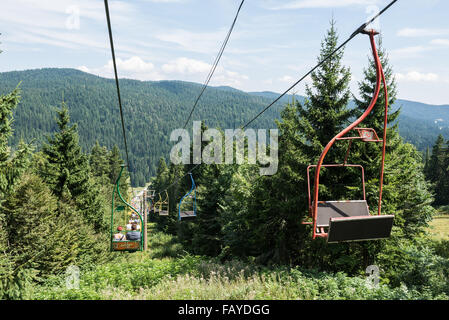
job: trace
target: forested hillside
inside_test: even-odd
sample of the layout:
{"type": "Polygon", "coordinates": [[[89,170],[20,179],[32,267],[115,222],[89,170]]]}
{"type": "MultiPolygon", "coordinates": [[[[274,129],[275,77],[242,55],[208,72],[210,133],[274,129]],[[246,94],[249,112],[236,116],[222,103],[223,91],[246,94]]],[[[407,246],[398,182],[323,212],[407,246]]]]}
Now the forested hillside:
{"type": "MultiPolygon", "coordinates": [[[[79,125],[80,143],[85,151],[91,150],[96,141],[110,149],[116,144],[123,150],[120,120],[114,81],[71,69],[41,69],[25,71],[0,73],[0,93],[4,94],[12,91],[19,83],[22,90],[20,103],[15,112],[15,134],[10,142],[15,147],[22,137],[26,142],[35,139],[35,144],[39,149],[46,135],[55,131],[54,110],[64,100],[69,108],[72,120],[79,125]]],[[[161,156],[168,157],[172,144],[169,140],[172,129],[182,127],[201,88],[199,84],[177,81],[145,82],[125,79],[120,82],[124,106],[130,152],[132,184],[142,186],[155,174],[158,161],[161,156]]],[[[259,92],[247,93],[228,87],[207,88],[194,114],[193,120],[201,119],[209,127],[233,128],[242,125],[275,99],[279,95],[272,92],[259,92]]],[[[416,145],[420,151],[425,151],[427,147],[431,147],[439,134],[449,138],[449,106],[431,106],[398,99],[393,108],[401,107],[402,111],[399,120],[399,132],[406,141],[416,145]]],[[[286,96],[275,106],[262,115],[252,126],[256,128],[275,128],[274,119],[279,118],[281,108],[293,98],[286,96]]],[[[296,97],[301,103],[305,97],[296,97]]]]}
{"type": "MultiPolygon", "coordinates": [[[[411,143],[416,146],[419,151],[424,152],[427,148],[431,148],[435,140],[440,134],[445,137],[449,137],[449,105],[443,105],[439,106],[398,99],[391,107],[392,111],[396,111],[400,108],[401,112],[398,118],[399,132],[406,142],[411,143]]],[[[251,94],[273,100],[277,98],[279,94],[272,92],[252,92],[251,94]]],[[[289,102],[293,99],[291,95],[286,95],[281,100],[284,104],[289,102]]],[[[296,95],[296,99],[303,104],[305,97],[296,95]]],[[[348,105],[350,109],[355,107],[354,101],[350,101],[348,105]]]]}
{"type": "MultiPolygon", "coordinates": [[[[144,184],[154,172],[149,194],[133,192],[127,170],[119,176],[124,157],[117,146],[122,146],[120,119],[113,81],[67,69],[51,69],[4,73],[0,80],[0,140],[0,299],[425,299],[449,300],[449,243],[446,230],[440,239],[433,238],[429,230],[438,211],[433,206],[449,204],[448,193],[449,141],[441,135],[425,157],[400,135],[401,112],[397,108],[390,108],[387,121],[382,110],[386,99],[390,105],[402,106],[402,112],[409,118],[412,108],[397,100],[398,88],[386,49],[379,42],[379,53],[364,66],[364,78],[358,82],[357,100],[350,88],[351,71],[343,62],[344,49],[331,56],[311,76],[312,82],[306,91],[307,98],[287,99],[268,111],[255,125],[279,130],[277,171],[271,176],[259,174],[259,163],[231,161],[226,164],[174,164],[157,157],[168,154],[170,130],[183,126],[200,85],[182,82],[144,82],[125,80],[121,81],[134,184],[144,184]],[[381,216],[367,217],[380,212],[392,222],[386,235],[374,236],[374,226],[358,225],[366,235],[329,242],[333,219],[329,216],[329,225],[313,227],[319,213],[311,214],[307,171],[310,163],[314,163],[330,140],[356,118],[360,117],[371,100],[373,109],[362,125],[386,134],[383,143],[357,143],[347,152],[351,142],[339,141],[326,156],[326,163],[341,163],[343,158],[365,168],[363,177],[350,165],[321,172],[314,203],[362,203],[367,214],[363,219],[385,219],[381,216]],[[382,92],[378,84],[381,62],[387,90],[382,92]],[[142,252],[115,252],[137,243],[142,252]],[[379,99],[372,99],[374,86],[378,91],[379,99]],[[136,217],[147,212],[148,218],[136,217]],[[321,236],[313,237],[318,228],[321,236]]],[[[272,100],[269,92],[247,94],[228,87],[208,89],[194,117],[210,127],[234,127],[249,120],[272,100]]],[[[333,20],[321,46],[319,61],[334,51],[340,40],[333,20]]],[[[420,119],[444,126],[444,106],[436,114],[415,112],[420,119]]],[[[423,127],[417,118],[413,131],[423,137],[423,127]]],[[[437,208],[443,218],[447,209],[437,208]]],[[[366,212],[357,208],[357,214],[366,212]]]]}
{"type": "MultiPolygon", "coordinates": [[[[20,83],[22,94],[20,104],[15,111],[15,134],[11,143],[16,146],[21,137],[26,141],[36,139],[35,143],[38,147],[45,139],[45,135],[53,132],[56,128],[54,120],[54,109],[64,100],[69,108],[72,120],[79,125],[80,143],[84,150],[90,150],[97,139],[100,144],[112,148],[115,143],[123,150],[123,143],[115,85],[114,81],[98,77],[71,69],[43,69],[30,71],[1,73],[0,78],[0,93],[9,93],[20,83]]],[[[120,80],[128,140],[130,151],[131,173],[133,184],[144,185],[155,172],[158,161],[161,156],[168,157],[172,145],[169,140],[171,131],[182,127],[201,88],[199,84],[177,81],[145,82],[130,80],[120,80]]],[[[248,120],[266,105],[268,100],[241,92],[224,88],[209,88],[203,96],[196,110],[193,120],[201,119],[208,127],[234,128],[248,120]]],[[[253,126],[267,128],[274,128],[274,119],[279,113],[280,104],[273,108],[256,121],[253,126]]]]}

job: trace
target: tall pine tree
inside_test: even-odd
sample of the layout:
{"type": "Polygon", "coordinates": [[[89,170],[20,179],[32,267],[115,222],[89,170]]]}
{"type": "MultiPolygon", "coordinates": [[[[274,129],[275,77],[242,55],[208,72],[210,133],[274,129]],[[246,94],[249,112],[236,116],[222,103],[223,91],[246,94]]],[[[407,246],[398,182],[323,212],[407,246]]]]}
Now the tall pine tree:
{"type": "MultiPolygon", "coordinates": [[[[282,111],[281,120],[277,124],[279,131],[279,170],[273,177],[261,177],[256,183],[253,198],[250,205],[249,222],[252,227],[251,238],[254,250],[263,262],[273,261],[279,263],[300,263],[304,265],[323,266],[322,259],[309,259],[307,252],[317,252],[326,246],[319,240],[318,245],[310,243],[310,228],[300,224],[306,219],[308,210],[306,170],[308,165],[316,163],[325,145],[339,132],[348,125],[355,112],[347,107],[350,98],[349,83],[351,77],[349,69],[341,65],[344,51],[340,51],[325,62],[311,75],[312,85],[306,87],[306,100],[304,104],[294,101],[282,111]]],[[[320,196],[322,200],[337,200],[345,196],[344,189],[339,185],[348,181],[348,173],[337,170],[328,171],[323,168],[321,176],[320,196]]],[[[338,36],[334,21],[332,21],[322,43],[318,62],[327,57],[338,47],[338,36]]],[[[327,163],[343,162],[346,145],[337,143],[331,150],[325,161],[327,163]]],[[[338,249],[335,255],[341,255],[338,249]]]]}
{"type": "MultiPolygon", "coordinates": [[[[302,136],[301,143],[301,148],[309,160],[309,164],[316,164],[320,155],[324,148],[332,138],[347,126],[355,112],[347,107],[351,96],[349,86],[351,76],[349,68],[342,66],[342,60],[345,50],[341,50],[330,58],[311,74],[312,86],[306,86],[306,100],[303,106],[298,103],[299,123],[298,130],[302,136]]],[[[323,167],[320,177],[320,198],[324,200],[337,200],[345,197],[345,186],[352,178],[348,178],[348,172],[336,168],[327,170],[323,167]]],[[[338,46],[338,36],[334,20],[332,20],[331,25],[323,41],[318,61],[322,61],[332,53],[338,46]]],[[[338,141],[329,151],[325,159],[325,163],[342,163],[344,158],[347,145],[338,141]]],[[[353,176],[350,169],[349,176],[353,176]]]]}
{"type": "MultiPolygon", "coordinates": [[[[399,134],[397,121],[400,113],[400,109],[395,110],[391,107],[395,104],[397,97],[397,87],[394,76],[394,72],[389,62],[388,55],[383,45],[380,35],[377,41],[378,54],[384,71],[388,92],[388,101],[389,107],[388,114],[385,168],[382,201],[382,213],[396,215],[391,239],[355,244],[353,250],[360,251],[363,261],[363,268],[374,263],[378,254],[385,250],[386,246],[402,239],[411,239],[423,232],[432,212],[430,205],[431,197],[423,175],[423,163],[421,155],[412,145],[404,143],[399,134]]],[[[368,143],[360,142],[353,145],[350,157],[351,162],[362,165],[365,170],[367,200],[372,214],[376,214],[378,209],[382,152],[382,143],[368,143]]],[[[356,105],[357,116],[361,115],[366,109],[371,101],[377,78],[375,60],[370,56],[368,60],[368,67],[364,69],[364,79],[359,82],[359,97],[354,97],[356,105]]],[[[385,100],[384,86],[382,82],[378,99],[371,113],[360,126],[374,128],[381,140],[384,132],[385,100]]]]}
{"type": "Polygon", "coordinates": [[[48,143],[43,144],[42,151],[45,158],[45,162],[40,170],[42,178],[50,187],[52,191],[58,199],[68,202],[73,202],[76,206],[83,214],[87,222],[91,224],[96,231],[106,231],[105,203],[101,200],[99,189],[90,178],[90,172],[88,156],[84,154],[79,143],[79,138],[76,124],[70,125],[69,111],[64,102],[63,102],[60,110],[57,111],[58,117],[57,122],[59,130],[51,137],[47,137],[48,143]]]}
{"type": "Polygon", "coordinates": [[[15,191],[17,185],[28,166],[31,151],[31,147],[22,142],[19,145],[18,149],[13,153],[7,143],[13,132],[12,126],[13,118],[13,112],[20,100],[20,90],[17,88],[10,93],[5,95],[0,95],[0,253],[2,257],[0,260],[0,299],[10,299],[20,297],[21,293],[20,290],[29,277],[24,274],[23,269],[17,268],[17,264],[20,264],[20,259],[12,253],[11,247],[9,242],[11,229],[8,224],[10,217],[4,206],[7,201],[15,191]]]}
{"type": "Polygon", "coordinates": [[[435,196],[434,205],[438,206],[443,205],[449,204],[449,189],[447,188],[448,182],[447,183],[448,173],[448,167],[449,149],[446,145],[444,137],[440,134],[437,138],[436,142],[432,149],[432,153],[428,162],[428,165],[425,172],[427,178],[432,185],[432,189],[435,196]]]}

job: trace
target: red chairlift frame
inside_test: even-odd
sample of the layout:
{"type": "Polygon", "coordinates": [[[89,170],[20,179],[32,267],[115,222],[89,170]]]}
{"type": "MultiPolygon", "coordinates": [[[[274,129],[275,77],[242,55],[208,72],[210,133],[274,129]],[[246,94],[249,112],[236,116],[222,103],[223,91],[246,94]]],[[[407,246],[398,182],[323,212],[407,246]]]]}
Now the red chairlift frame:
{"type": "Polygon", "coordinates": [[[317,165],[312,165],[307,168],[308,188],[309,214],[312,218],[313,222],[302,222],[305,224],[309,224],[313,225],[313,240],[318,237],[327,238],[328,234],[323,228],[317,229],[317,218],[319,198],[319,182],[320,172],[322,167],[359,167],[362,171],[363,197],[366,201],[364,169],[361,165],[352,165],[347,163],[349,153],[353,140],[360,140],[364,142],[383,142],[379,190],[378,215],[381,215],[381,211],[384,171],[386,146],[386,138],[388,118],[388,91],[385,77],[377,50],[374,36],[380,34],[374,30],[365,30],[361,33],[369,35],[373,55],[376,67],[376,84],[373,97],[368,107],[365,111],[359,118],[333,138],[324,149],[318,161],[317,165]],[[381,82],[383,82],[385,97],[385,106],[384,125],[383,140],[379,139],[374,129],[368,128],[356,128],[372,111],[379,97],[381,86],[381,82]],[[335,142],[340,140],[349,140],[349,144],[345,159],[343,164],[323,164],[326,155],[335,142]],[[312,167],[316,168],[314,186],[313,200],[312,202],[310,187],[310,174],[309,172],[312,167]],[[348,137],[344,136],[352,130],[358,131],[358,136],[348,137]]]}

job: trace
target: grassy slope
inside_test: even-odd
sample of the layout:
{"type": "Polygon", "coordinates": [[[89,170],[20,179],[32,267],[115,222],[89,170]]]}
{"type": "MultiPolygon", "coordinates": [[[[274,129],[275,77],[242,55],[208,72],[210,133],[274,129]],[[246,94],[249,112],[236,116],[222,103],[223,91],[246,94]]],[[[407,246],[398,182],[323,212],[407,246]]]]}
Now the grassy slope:
{"type": "Polygon", "coordinates": [[[438,210],[438,215],[434,217],[433,221],[430,224],[430,233],[434,239],[439,240],[449,240],[449,206],[445,206],[447,207],[443,207],[438,210]]]}
{"type": "Polygon", "coordinates": [[[342,273],[333,274],[281,267],[271,269],[238,261],[229,262],[222,264],[215,260],[186,254],[178,243],[171,236],[151,231],[150,251],[130,254],[117,252],[117,260],[100,266],[93,266],[92,270],[82,271],[79,290],[65,288],[64,276],[52,278],[45,285],[29,288],[27,299],[103,299],[110,300],[129,299],[168,300],[197,299],[234,299],[249,300],[253,299],[272,300],[302,299],[306,300],[331,299],[405,299],[426,298],[415,292],[402,288],[391,289],[386,284],[372,289],[365,277],[349,277],[342,273]]]}

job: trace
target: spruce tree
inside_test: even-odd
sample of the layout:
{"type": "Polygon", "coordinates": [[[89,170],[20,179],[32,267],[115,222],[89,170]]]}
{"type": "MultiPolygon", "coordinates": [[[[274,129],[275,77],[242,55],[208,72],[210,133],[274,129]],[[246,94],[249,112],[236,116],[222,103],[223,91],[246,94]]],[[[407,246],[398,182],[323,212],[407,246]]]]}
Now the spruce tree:
{"type": "Polygon", "coordinates": [[[255,184],[258,177],[258,167],[250,164],[241,165],[227,166],[224,170],[223,175],[229,175],[229,187],[223,191],[222,197],[222,203],[219,209],[222,238],[222,249],[220,255],[223,258],[228,259],[234,257],[238,257],[242,259],[262,253],[260,250],[256,251],[255,249],[262,249],[256,246],[253,235],[255,234],[253,226],[250,222],[249,205],[253,196],[255,184]]]}
{"type": "MultiPolygon", "coordinates": [[[[394,227],[390,239],[356,244],[351,248],[355,253],[359,252],[364,267],[374,263],[377,255],[386,249],[385,248],[400,239],[411,239],[421,234],[425,229],[432,213],[431,198],[423,173],[424,164],[421,155],[412,145],[404,143],[399,134],[397,121],[401,110],[393,108],[397,98],[397,88],[393,69],[389,62],[388,55],[383,45],[380,36],[377,41],[378,54],[384,71],[388,92],[388,122],[384,179],[382,198],[382,213],[395,215],[394,227]]],[[[378,209],[382,152],[382,143],[375,143],[355,142],[352,147],[349,161],[363,166],[365,170],[366,188],[367,199],[371,214],[377,214],[378,209]]],[[[358,117],[366,110],[371,101],[377,77],[375,62],[370,54],[368,61],[368,67],[364,69],[364,79],[359,82],[359,97],[354,97],[358,117]]],[[[383,139],[385,107],[385,100],[384,87],[382,82],[379,97],[371,113],[360,126],[372,128],[377,132],[379,139],[383,139]]]]}
{"type": "MultiPolygon", "coordinates": [[[[343,49],[335,54],[319,67],[316,71],[311,74],[312,86],[306,86],[306,100],[303,106],[298,102],[299,123],[298,130],[301,135],[301,148],[309,160],[309,164],[316,164],[321,153],[330,140],[348,125],[355,112],[347,107],[351,96],[349,86],[351,76],[349,68],[342,66],[343,49]]],[[[352,174],[338,169],[330,169],[322,168],[320,176],[320,198],[324,200],[338,200],[345,197],[345,190],[344,186],[351,178],[352,174]]],[[[322,43],[318,61],[322,61],[332,53],[338,46],[338,36],[335,23],[332,19],[331,25],[322,43]]],[[[331,147],[323,163],[342,163],[344,158],[347,145],[338,141],[331,147]]]]}
{"type": "Polygon", "coordinates": [[[432,149],[432,153],[430,157],[428,169],[428,173],[427,178],[432,183],[437,183],[442,174],[443,167],[444,149],[444,137],[440,134],[437,139],[432,149]]]}
{"type": "MultiPolygon", "coordinates": [[[[354,112],[347,107],[350,98],[349,83],[351,76],[348,68],[342,66],[343,51],[339,51],[325,62],[311,75],[312,85],[306,87],[306,99],[304,105],[295,100],[281,112],[281,121],[277,122],[279,130],[279,164],[278,171],[274,176],[261,178],[257,180],[249,211],[249,222],[252,227],[251,238],[252,246],[262,262],[291,263],[299,263],[303,264],[323,267],[319,259],[310,259],[308,253],[326,249],[323,241],[318,240],[318,249],[311,242],[311,230],[300,222],[305,221],[308,211],[306,168],[310,164],[316,164],[321,153],[331,139],[349,124],[354,112]]],[[[337,170],[327,170],[323,168],[320,175],[320,200],[338,200],[345,196],[344,189],[339,185],[347,183],[351,174],[337,170]]],[[[338,47],[338,38],[335,21],[331,21],[330,26],[322,43],[318,62],[327,57],[338,47]]],[[[345,153],[345,144],[336,143],[325,158],[325,163],[342,163],[345,153]]],[[[313,169],[311,175],[311,184],[313,190],[313,169]]],[[[338,250],[335,255],[341,255],[338,250]]]]}
{"type": "Polygon", "coordinates": [[[444,137],[440,134],[437,138],[436,142],[432,149],[432,152],[426,172],[426,176],[432,185],[432,189],[435,196],[434,205],[438,206],[448,204],[449,202],[447,184],[448,186],[447,178],[448,174],[447,159],[449,151],[446,147],[444,137]]]}
{"type": "MultiPolygon", "coordinates": [[[[284,264],[299,263],[299,253],[310,237],[310,231],[300,224],[307,214],[307,202],[306,171],[309,161],[302,148],[305,142],[301,135],[298,111],[299,105],[295,103],[287,105],[281,113],[281,120],[277,122],[279,133],[279,149],[278,153],[279,161],[278,171],[275,175],[259,177],[254,181],[250,180],[252,185],[251,196],[249,200],[247,217],[241,216],[237,224],[244,233],[248,227],[245,246],[249,250],[248,255],[255,255],[262,264],[271,262],[284,264]]],[[[231,247],[235,252],[240,249],[231,247]]],[[[236,190],[237,193],[244,190],[236,190]]],[[[248,168],[251,172],[255,171],[248,168]]]]}
{"type": "Polygon", "coordinates": [[[23,142],[20,143],[16,152],[12,153],[8,141],[13,132],[12,126],[13,118],[13,112],[20,100],[20,90],[17,88],[10,93],[5,95],[0,95],[0,201],[7,195],[29,164],[29,157],[31,153],[31,147],[23,142]]]}
{"type": "Polygon", "coordinates": [[[20,90],[17,88],[10,93],[0,96],[0,253],[2,257],[0,261],[0,299],[5,299],[20,298],[21,294],[21,288],[32,278],[30,274],[24,271],[23,268],[18,269],[16,264],[20,261],[12,254],[9,239],[10,235],[8,225],[9,216],[4,207],[6,201],[10,198],[22,176],[29,165],[29,161],[32,147],[22,142],[21,141],[16,152],[12,152],[8,142],[13,132],[12,126],[13,118],[13,112],[20,100],[20,90]]]}
{"type": "Polygon", "coordinates": [[[192,241],[192,245],[196,254],[214,256],[218,255],[221,251],[222,247],[221,214],[221,207],[223,204],[223,196],[230,186],[230,181],[231,175],[225,173],[225,165],[212,164],[204,167],[201,176],[194,180],[200,185],[197,189],[197,217],[195,222],[196,226],[192,241]]]}
{"type": "Polygon", "coordinates": [[[100,178],[100,182],[107,183],[109,182],[110,169],[109,160],[109,152],[106,147],[101,147],[97,140],[95,144],[91,151],[89,161],[90,168],[93,176],[100,178]]]}
{"type": "Polygon", "coordinates": [[[425,157],[424,162],[424,173],[427,179],[429,172],[430,156],[430,150],[429,145],[426,149],[425,157]]]}
{"type": "Polygon", "coordinates": [[[443,195],[442,200],[444,205],[449,205],[449,139],[446,143],[446,145],[443,160],[443,173],[442,180],[443,182],[441,186],[443,191],[443,195]]]}
{"type": "Polygon", "coordinates": [[[169,168],[168,168],[164,158],[162,156],[159,160],[157,169],[157,173],[156,178],[154,182],[154,186],[152,186],[156,189],[156,193],[162,192],[169,184],[169,168]]]}
{"type": "Polygon", "coordinates": [[[48,142],[43,145],[42,152],[45,158],[45,162],[40,170],[42,178],[50,187],[52,191],[58,199],[68,203],[72,201],[83,214],[87,222],[91,224],[96,231],[106,231],[105,205],[100,196],[99,188],[91,181],[88,156],[84,154],[79,143],[79,138],[76,124],[70,125],[69,111],[64,102],[63,102],[60,110],[57,111],[58,117],[57,122],[59,130],[51,137],[47,137],[48,142]]]}
{"type": "Polygon", "coordinates": [[[32,175],[24,175],[16,190],[8,198],[3,208],[6,214],[6,228],[8,240],[8,250],[15,259],[15,264],[21,268],[36,270],[36,276],[43,277],[63,271],[69,265],[75,262],[79,252],[78,247],[77,235],[78,223],[72,223],[75,216],[69,216],[61,212],[58,207],[58,201],[39,177],[32,175]]]}
{"type": "MultiPolygon", "coordinates": [[[[122,158],[120,154],[120,151],[117,145],[114,145],[109,155],[109,174],[108,174],[110,181],[111,184],[115,184],[122,166],[124,164],[124,160],[122,158]]],[[[127,181],[129,178],[129,174],[127,169],[125,168],[123,172],[121,181],[127,181]]]]}
{"type": "Polygon", "coordinates": [[[67,197],[67,199],[74,198],[85,193],[89,180],[89,174],[88,157],[82,152],[77,131],[77,124],[70,126],[70,121],[69,112],[65,102],[62,102],[61,109],[57,111],[58,117],[57,122],[59,130],[51,137],[47,137],[48,142],[43,145],[42,150],[47,162],[44,169],[46,174],[43,177],[50,186],[54,194],[59,198],[67,197]]]}

